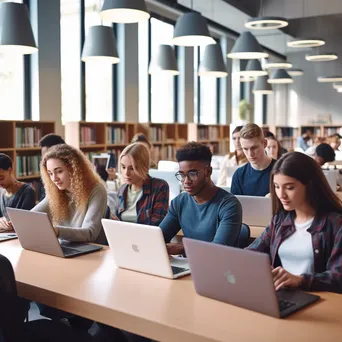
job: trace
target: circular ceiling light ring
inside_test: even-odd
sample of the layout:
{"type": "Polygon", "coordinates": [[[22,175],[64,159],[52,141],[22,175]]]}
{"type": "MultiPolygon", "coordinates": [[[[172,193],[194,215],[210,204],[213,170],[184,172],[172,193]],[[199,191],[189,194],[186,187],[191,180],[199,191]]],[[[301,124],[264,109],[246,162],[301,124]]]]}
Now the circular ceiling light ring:
{"type": "Polygon", "coordinates": [[[318,54],[308,54],[304,57],[307,61],[316,62],[322,62],[333,61],[337,59],[339,59],[338,58],[337,54],[333,53],[322,53],[318,54]]]}
{"type": "Polygon", "coordinates": [[[275,62],[273,63],[266,63],[264,66],[265,69],[288,69],[293,67],[294,66],[290,63],[286,62],[275,62]]]}
{"type": "Polygon", "coordinates": [[[302,76],[304,73],[305,72],[301,69],[296,68],[292,68],[287,70],[288,74],[292,77],[297,76],[302,76]]]}
{"type": "Polygon", "coordinates": [[[245,23],[245,27],[249,29],[260,30],[266,30],[277,29],[282,28],[288,26],[288,21],[284,18],[280,17],[268,16],[263,16],[261,17],[251,18],[245,23]]]}
{"type": "Polygon", "coordinates": [[[317,81],[320,83],[329,83],[342,82],[342,76],[340,75],[334,75],[332,76],[322,76],[317,78],[317,81]]]}
{"type": "Polygon", "coordinates": [[[289,47],[296,48],[303,48],[316,47],[323,46],[325,43],[325,41],[321,39],[298,39],[294,40],[287,42],[287,46],[289,47]]]}

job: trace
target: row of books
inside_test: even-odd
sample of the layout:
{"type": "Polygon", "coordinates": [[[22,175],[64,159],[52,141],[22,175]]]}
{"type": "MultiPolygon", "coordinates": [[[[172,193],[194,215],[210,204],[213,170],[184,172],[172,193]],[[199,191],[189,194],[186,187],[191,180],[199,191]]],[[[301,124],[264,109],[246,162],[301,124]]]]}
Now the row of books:
{"type": "Polygon", "coordinates": [[[40,167],[41,155],[35,155],[31,156],[17,156],[16,159],[16,175],[17,177],[21,177],[39,175],[40,171],[40,167]]]}
{"type": "Polygon", "coordinates": [[[152,142],[163,141],[164,139],[164,133],[162,128],[160,127],[151,127],[150,130],[150,138],[152,142]]]}
{"type": "Polygon", "coordinates": [[[106,138],[107,144],[125,144],[126,142],[126,132],[124,128],[116,127],[107,127],[106,138]]]}
{"type": "Polygon", "coordinates": [[[199,127],[198,131],[199,139],[202,140],[218,140],[219,138],[219,128],[217,127],[199,127]]]}
{"type": "Polygon", "coordinates": [[[96,144],[96,127],[82,126],[80,128],[80,145],[91,145],[96,144]]]}
{"type": "Polygon", "coordinates": [[[22,148],[35,147],[39,146],[39,142],[42,137],[42,132],[41,128],[35,127],[16,127],[16,147],[18,148],[22,148]]]}
{"type": "Polygon", "coordinates": [[[341,135],[342,135],[342,127],[332,127],[328,128],[324,128],[324,134],[325,138],[326,136],[330,136],[337,133],[341,135]]]}
{"type": "Polygon", "coordinates": [[[277,139],[283,139],[296,137],[298,134],[298,129],[289,127],[284,127],[282,128],[277,128],[276,135],[277,139]]]}

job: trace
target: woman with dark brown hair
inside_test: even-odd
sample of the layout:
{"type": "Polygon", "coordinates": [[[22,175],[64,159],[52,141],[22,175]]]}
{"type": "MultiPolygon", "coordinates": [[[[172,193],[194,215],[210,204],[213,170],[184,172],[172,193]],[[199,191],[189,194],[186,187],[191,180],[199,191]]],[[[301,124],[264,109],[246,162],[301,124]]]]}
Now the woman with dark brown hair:
{"type": "Polygon", "coordinates": [[[328,291],[342,293],[342,203],[330,187],[319,165],[311,157],[299,152],[284,154],[275,164],[271,174],[270,185],[272,201],[273,217],[269,225],[260,237],[251,244],[248,249],[270,254],[272,265],[272,270],[275,288],[278,290],[284,287],[299,288],[310,291],[328,291]]]}
{"type": "Polygon", "coordinates": [[[268,136],[267,138],[266,136],[267,144],[267,145],[265,149],[267,155],[269,155],[272,159],[277,160],[281,157],[282,153],[281,152],[281,146],[279,141],[273,136],[268,136]]]}

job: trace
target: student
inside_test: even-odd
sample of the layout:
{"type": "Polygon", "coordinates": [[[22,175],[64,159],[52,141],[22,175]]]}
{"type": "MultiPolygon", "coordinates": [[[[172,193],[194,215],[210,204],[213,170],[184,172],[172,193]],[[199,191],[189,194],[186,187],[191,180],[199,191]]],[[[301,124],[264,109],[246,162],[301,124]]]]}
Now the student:
{"type": "Polygon", "coordinates": [[[340,148],[341,143],[340,139],[338,135],[333,135],[329,137],[328,138],[328,142],[335,152],[336,151],[340,148]]]}
{"type": "Polygon", "coordinates": [[[220,186],[227,186],[228,171],[228,167],[235,167],[240,166],[246,163],[247,163],[247,158],[245,156],[241,147],[240,140],[240,132],[243,127],[244,126],[237,126],[233,131],[232,136],[233,142],[235,149],[235,151],[225,156],[221,164],[219,179],[217,185],[220,186]]]}
{"type": "Polygon", "coordinates": [[[152,169],[156,169],[158,168],[157,165],[152,159],[151,154],[152,156],[153,146],[147,138],[143,133],[138,133],[136,134],[135,134],[131,141],[131,143],[136,143],[138,142],[144,144],[147,148],[150,154],[150,166],[148,166],[152,169]]]}
{"type": "Polygon", "coordinates": [[[0,232],[13,230],[13,228],[7,213],[7,207],[30,210],[35,206],[35,193],[33,189],[30,185],[23,182],[17,181],[13,174],[13,163],[10,157],[5,154],[0,153],[0,220],[0,232]]]}
{"type": "Polygon", "coordinates": [[[185,237],[226,245],[235,246],[241,229],[242,213],[241,203],[231,194],[220,188],[215,186],[211,180],[211,172],[212,174],[211,162],[212,154],[207,146],[194,142],[190,142],[177,151],[176,156],[179,166],[179,170],[176,174],[177,179],[183,183],[185,191],[172,200],[167,216],[160,225],[163,231],[169,254],[181,254],[185,252],[182,244],[174,243],[170,243],[171,239],[182,229],[185,237]]]}
{"type": "Polygon", "coordinates": [[[311,130],[306,130],[306,132],[302,134],[302,135],[297,138],[297,148],[299,148],[303,150],[303,152],[307,150],[309,146],[308,143],[312,138],[312,134],[311,130]]]}
{"type": "Polygon", "coordinates": [[[319,144],[316,148],[314,156],[315,161],[321,166],[322,166],[328,162],[331,162],[335,160],[335,154],[334,150],[330,145],[326,143],[319,144]]]}
{"type": "Polygon", "coordinates": [[[280,158],[281,154],[281,146],[278,140],[274,137],[269,136],[269,137],[266,138],[267,142],[267,145],[265,149],[267,155],[271,157],[272,159],[276,160],[280,158]]]}
{"type": "Polygon", "coordinates": [[[240,133],[240,140],[242,148],[249,162],[236,170],[233,176],[231,189],[231,193],[235,195],[266,196],[269,192],[269,184],[270,174],[275,161],[271,157],[266,155],[265,150],[267,143],[262,130],[257,124],[249,123],[243,127],[240,133]]]}
{"type": "Polygon", "coordinates": [[[161,179],[149,177],[148,173],[150,164],[150,155],[146,146],[141,143],[133,143],[125,148],[122,152],[119,158],[119,167],[122,179],[124,184],[119,188],[118,192],[120,204],[116,211],[114,219],[118,219],[122,221],[158,226],[164,218],[167,213],[169,202],[169,187],[167,182],[161,179]]]}
{"type": "Polygon", "coordinates": [[[81,151],[65,144],[61,144],[52,147],[45,153],[41,163],[41,172],[46,194],[46,198],[31,210],[33,211],[49,213],[58,237],[65,240],[87,242],[95,242],[102,228],[101,224],[101,220],[107,208],[107,193],[102,181],[93,168],[89,160],[85,157],[81,151]]]}
{"type": "Polygon", "coordinates": [[[41,138],[40,142],[39,140],[39,145],[41,148],[41,153],[43,157],[46,152],[47,152],[50,147],[60,144],[65,144],[65,142],[62,137],[56,134],[52,133],[50,133],[41,138]]]}
{"type": "Polygon", "coordinates": [[[309,155],[310,157],[314,157],[316,150],[317,146],[323,143],[325,143],[326,139],[327,138],[321,137],[315,137],[313,141],[313,144],[310,146],[305,150],[305,154],[309,155]]]}
{"type": "MultiPolygon", "coordinates": [[[[266,139],[271,138],[277,139],[275,135],[271,131],[268,131],[264,132],[264,135],[266,139]]],[[[280,144],[279,143],[280,147],[280,156],[288,152],[289,151],[285,148],[280,144]]]]}
{"type": "Polygon", "coordinates": [[[273,279],[276,290],[286,287],[293,288],[298,288],[309,291],[321,291],[342,292],[342,206],[341,202],[331,189],[319,165],[311,157],[299,152],[294,152],[282,156],[276,163],[273,169],[271,179],[271,188],[273,212],[274,215],[269,225],[260,237],[251,244],[247,249],[268,253],[271,259],[273,279]]]}

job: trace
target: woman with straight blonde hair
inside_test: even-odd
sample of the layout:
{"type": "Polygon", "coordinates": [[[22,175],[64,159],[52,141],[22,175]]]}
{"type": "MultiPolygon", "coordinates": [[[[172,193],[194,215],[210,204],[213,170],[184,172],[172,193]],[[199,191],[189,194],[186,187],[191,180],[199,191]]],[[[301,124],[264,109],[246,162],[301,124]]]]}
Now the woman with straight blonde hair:
{"type": "Polygon", "coordinates": [[[166,181],[156,178],[151,178],[148,174],[150,163],[150,154],[146,146],[141,143],[133,143],[125,148],[120,155],[118,163],[123,185],[120,187],[118,192],[120,204],[116,211],[114,219],[130,222],[158,226],[166,215],[168,210],[169,200],[169,187],[166,181]]]}
{"type": "Polygon", "coordinates": [[[41,173],[46,195],[45,199],[33,208],[32,211],[48,213],[55,228],[56,234],[59,238],[72,241],[89,242],[95,242],[102,228],[101,221],[107,207],[107,193],[104,184],[94,170],[92,165],[80,150],[65,144],[60,144],[50,148],[43,157],[41,164],[41,173]]]}

